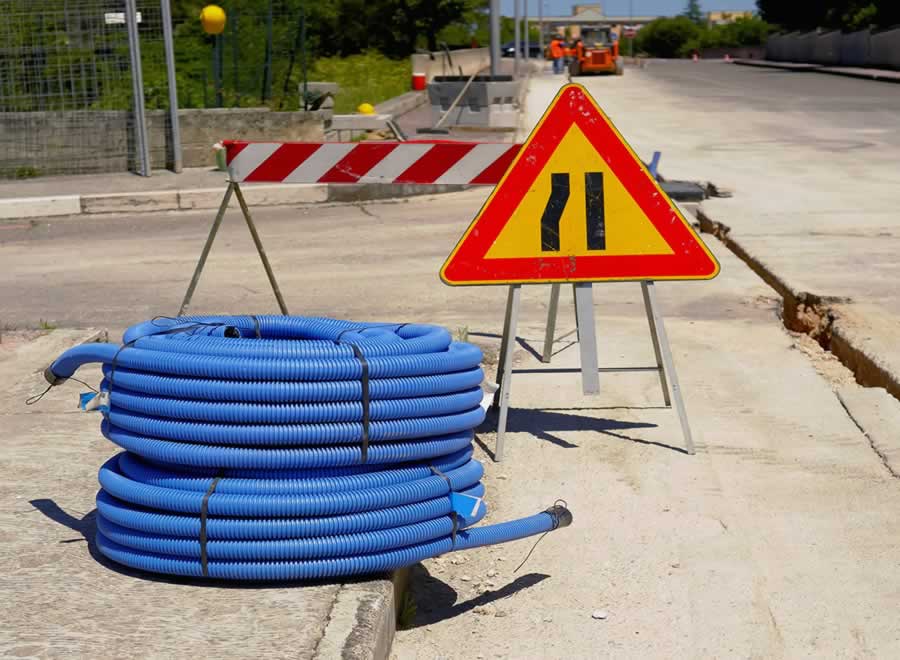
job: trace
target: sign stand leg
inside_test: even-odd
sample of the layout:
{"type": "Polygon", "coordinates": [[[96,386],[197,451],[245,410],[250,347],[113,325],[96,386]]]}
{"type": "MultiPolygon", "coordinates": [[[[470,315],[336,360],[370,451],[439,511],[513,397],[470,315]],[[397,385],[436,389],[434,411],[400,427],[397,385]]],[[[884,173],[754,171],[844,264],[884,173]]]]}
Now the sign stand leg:
{"type": "Polygon", "coordinates": [[[233,182],[234,191],[251,235],[282,314],[287,316],[289,313],[281,292],[257,231],[253,220],[239,185],[233,182]]]}
{"type": "Polygon", "coordinates": [[[642,282],[645,299],[647,306],[651,327],[655,327],[655,334],[658,338],[658,345],[664,367],[671,384],[671,389],[682,430],[687,453],[691,455],[695,454],[695,450],[690,429],[670,348],[665,327],[656,302],[654,285],[652,281],[642,282]]]}
{"type": "Polygon", "coordinates": [[[550,363],[552,356],[552,350],[555,334],[555,329],[558,313],[558,306],[561,286],[558,282],[551,285],[551,292],[549,304],[545,338],[541,359],[542,363],[550,363]]]}
{"type": "Polygon", "coordinates": [[[652,284],[652,282],[641,281],[641,286],[645,310],[647,317],[656,360],[657,368],[664,399],[665,405],[671,408],[671,402],[666,377],[665,368],[663,362],[658,334],[652,311],[652,304],[650,298],[649,288],[652,284]]]}
{"type": "Polygon", "coordinates": [[[494,408],[499,404],[499,413],[497,427],[497,438],[494,458],[495,462],[501,462],[503,458],[507,417],[508,413],[514,349],[521,294],[521,284],[512,284],[509,289],[497,377],[499,386],[494,401],[494,408]]]}
{"type": "Polygon", "coordinates": [[[579,341],[583,394],[594,394],[599,392],[599,375],[595,325],[591,283],[574,283],[576,318],[579,333],[579,341]]]}
{"type": "Polygon", "coordinates": [[[179,318],[187,312],[194,293],[211,248],[223,219],[236,184],[229,181],[229,183],[199,259],[185,295],[178,312],[179,318]]]}

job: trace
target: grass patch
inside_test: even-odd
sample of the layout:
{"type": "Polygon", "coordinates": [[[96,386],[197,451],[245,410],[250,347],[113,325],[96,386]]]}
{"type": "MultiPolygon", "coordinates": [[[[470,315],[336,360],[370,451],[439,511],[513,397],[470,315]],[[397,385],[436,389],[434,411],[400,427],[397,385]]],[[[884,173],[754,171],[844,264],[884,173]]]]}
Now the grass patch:
{"type": "Polygon", "coordinates": [[[321,58],[315,61],[309,75],[309,81],[337,82],[341,88],[335,99],[335,113],[353,113],[362,102],[376,104],[409,91],[411,78],[411,63],[409,58],[398,60],[391,59],[375,51],[369,51],[362,54],[345,57],[321,58]]]}

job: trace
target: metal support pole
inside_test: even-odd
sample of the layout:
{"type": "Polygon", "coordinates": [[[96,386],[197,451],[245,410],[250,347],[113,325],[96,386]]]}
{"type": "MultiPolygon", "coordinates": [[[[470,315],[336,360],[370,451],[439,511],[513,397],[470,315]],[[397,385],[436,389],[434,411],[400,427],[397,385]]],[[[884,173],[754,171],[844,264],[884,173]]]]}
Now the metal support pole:
{"type": "Polygon", "coordinates": [[[262,100],[264,103],[271,98],[272,74],[272,50],[273,46],[272,42],[273,36],[273,0],[269,0],[266,17],[266,34],[265,57],[264,72],[262,90],[262,100]]]}
{"type": "Polygon", "coordinates": [[[489,7],[490,61],[490,74],[493,78],[499,75],[501,58],[500,47],[500,0],[489,0],[489,7]]]}
{"type": "MultiPolygon", "coordinates": [[[[632,31],[634,31],[634,24],[633,17],[634,13],[633,8],[633,0],[629,0],[629,18],[630,24],[629,26],[632,31]]],[[[634,56],[634,35],[629,40],[629,56],[632,57],[634,56]]]]}
{"type": "Polygon", "coordinates": [[[170,131],[169,136],[171,141],[173,158],[172,166],[174,173],[180,173],[183,168],[183,160],[178,109],[179,111],[174,50],[170,0],[160,0],[164,47],[167,73],[167,81],[169,105],[170,131]]]}
{"type": "Polygon", "coordinates": [[[201,274],[218,231],[223,219],[236,184],[229,182],[228,186],[202,251],[186,293],[178,313],[179,317],[185,315],[189,307],[201,274]]]}
{"type": "Polygon", "coordinates": [[[223,34],[214,35],[213,60],[213,67],[215,107],[220,108],[224,106],[223,93],[223,34]]]}
{"type": "Polygon", "coordinates": [[[308,111],[308,74],[307,51],[307,25],[305,7],[305,3],[301,7],[301,64],[303,87],[303,107],[304,111],[308,111]]]}
{"type": "Polygon", "coordinates": [[[234,96],[233,107],[240,107],[241,103],[240,70],[239,37],[239,26],[240,12],[238,8],[234,11],[230,21],[231,33],[232,71],[234,96]]]}
{"type": "Polygon", "coordinates": [[[551,285],[551,292],[549,304],[545,338],[541,359],[542,363],[551,363],[552,351],[555,333],[555,328],[558,315],[558,306],[561,286],[558,282],[551,285]]]}
{"type": "Polygon", "coordinates": [[[576,315],[579,335],[580,358],[582,375],[582,388],[584,394],[594,394],[599,392],[599,383],[598,362],[595,325],[591,283],[575,283],[574,288],[576,315]]]}
{"type": "Polygon", "coordinates": [[[513,0],[514,6],[514,76],[518,76],[520,71],[520,53],[521,45],[520,22],[520,0],[513,0]]]}
{"type": "Polygon", "coordinates": [[[513,358],[521,294],[521,284],[512,284],[509,289],[504,325],[497,379],[499,387],[495,394],[494,403],[495,409],[499,404],[499,411],[497,427],[497,438],[494,458],[495,462],[501,462],[503,458],[510,393],[513,358]]]}
{"type": "Polygon", "coordinates": [[[662,318],[659,312],[655,296],[654,282],[649,281],[642,284],[651,323],[655,328],[661,354],[661,358],[671,386],[671,391],[678,414],[687,452],[691,455],[695,454],[695,450],[685,408],[684,405],[667,335],[662,318]]]}
{"type": "Polygon", "coordinates": [[[136,148],[135,161],[136,169],[140,175],[150,177],[151,170],[145,111],[145,103],[143,83],[141,57],[135,0],[125,0],[125,17],[127,26],[133,91],[133,106],[135,130],[135,144],[136,148]]]}
{"type": "Polygon", "coordinates": [[[543,14],[543,10],[544,0],[538,0],[538,15],[539,37],[539,42],[540,58],[544,58],[544,37],[543,14]]]}
{"type": "Polygon", "coordinates": [[[529,60],[530,38],[529,31],[528,8],[528,0],[522,0],[523,4],[523,13],[524,43],[523,52],[526,76],[530,74],[529,60]]]}
{"type": "Polygon", "coordinates": [[[237,199],[266,273],[282,314],[287,316],[289,313],[265,251],[240,187],[237,183],[232,183],[235,195],[237,199]]]}
{"type": "Polygon", "coordinates": [[[659,339],[651,308],[650,296],[648,287],[650,283],[642,280],[641,285],[643,299],[653,345],[659,377],[665,404],[669,408],[671,405],[670,398],[660,346],[659,339]]]}

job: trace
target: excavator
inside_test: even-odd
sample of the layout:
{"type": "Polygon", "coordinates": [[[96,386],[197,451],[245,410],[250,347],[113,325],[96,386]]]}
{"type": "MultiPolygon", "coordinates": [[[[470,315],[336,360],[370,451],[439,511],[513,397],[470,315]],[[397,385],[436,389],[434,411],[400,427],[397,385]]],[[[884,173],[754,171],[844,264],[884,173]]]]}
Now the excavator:
{"type": "Polygon", "coordinates": [[[624,59],[619,53],[619,42],[613,36],[609,27],[583,29],[581,37],[567,53],[570,57],[569,72],[571,77],[594,74],[605,74],[624,75],[624,59]]]}

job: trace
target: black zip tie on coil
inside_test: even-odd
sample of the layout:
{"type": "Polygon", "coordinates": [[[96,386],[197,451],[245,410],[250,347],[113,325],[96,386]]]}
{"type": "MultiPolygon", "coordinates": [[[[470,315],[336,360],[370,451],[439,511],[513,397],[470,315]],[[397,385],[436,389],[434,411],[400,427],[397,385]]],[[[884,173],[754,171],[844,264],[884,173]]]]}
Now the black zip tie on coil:
{"type": "MultiPolygon", "coordinates": [[[[451,509],[450,514],[453,526],[451,533],[451,550],[455,550],[456,539],[459,525],[458,520],[458,515],[456,511],[451,509]]],[[[444,479],[448,486],[448,495],[450,495],[454,492],[450,478],[433,465],[428,466],[434,474],[444,479]]]]}
{"type": "Polygon", "coordinates": [[[360,362],[361,368],[361,380],[362,394],[361,398],[362,408],[362,433],[361,456],[361,463],[365,464],[367,461],[367,454],[369,443],[370,407],[369,374],[369,365],[357,344],[350,343],[355,358],[360,362]]]}
{"type": "Polygon", "coordinates": [[[261,339],[261,329],[259,320],[256,315],[251,315],[250,319],[252,319],[254,323],[255,337],[257,339],[261,339]]]}
{"type": "Polygon", "coordinates": [[[200,546],[200,558],[203,577],[209,577],[208,566],[208,558],[207,545],[208,539],[207,530],[208,502],[211,496],[215,491],[218,484],[225,474],[223,469],[213,480],[210,487],[205,494],[201,503],[199,540],[200,546]]]}

